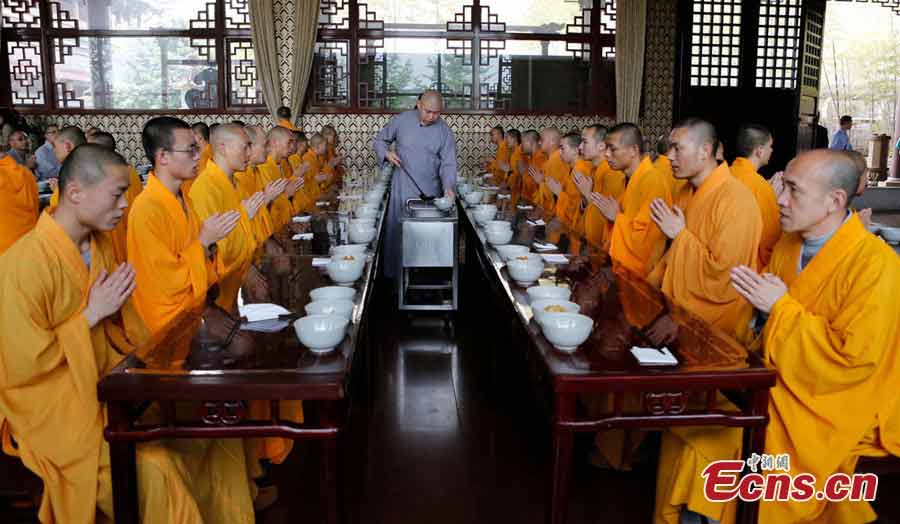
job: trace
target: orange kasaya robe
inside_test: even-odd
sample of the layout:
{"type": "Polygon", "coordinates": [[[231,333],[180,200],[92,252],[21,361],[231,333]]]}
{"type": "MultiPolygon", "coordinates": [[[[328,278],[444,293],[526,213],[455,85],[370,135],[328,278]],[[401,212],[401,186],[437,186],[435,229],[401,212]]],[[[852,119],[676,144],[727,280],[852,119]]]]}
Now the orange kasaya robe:
{"type": "MultiPolygon", "coordinates": [[[[209,161],[210,163],[212,156],[212,149],[211,144],[207,143],[201,150],[200,157],[197,164],[196,171],[198,175],[204,171],[209,161]]],[[[190,189],[196,178],[189,180],[185,180],[182,185],[182,194],[190,194],[190,189]]]]}
{"type": "Polygon", "coordinates": [[[562,223],[568,226],[581,235],[584,233],[582,217],[582,206],[584,198],[577,186],[574,179],[574,172],[579,172],[590,179],[593,168],[592,161],[579,158],[564,180],[563,189],[558,197],[556,205],[555,213],[562,223]]]}
{"type": "Polygon", "coordinates": [[[679,206],[682,210],[686,209],[693,194],[693,187],[687,179],[679,179],[674,176],[673,168],[670,159],[665,155],[659,155],[654,162],[654,166],[659,172],[668,184],[673,206],[679,206]]]}
{"type": "Polygon", "coordinates": [[[550,154],[543,167],[543,171],[545,178],[538,188],[534,203],[546,211],[551,213],[555,213],[557,196],[552,192],[547,184],[547,176],[559,182],[565,189],[565,182],[570,177],[571,167],[562,160],[560,154],[560,150],[558,149],[550,154]]]}
{"type": "MultiPolygon", "coordinates": [[[[258,192],[264,190],[266,185],[263,180],[258,166],[249,165],[245,171],[235,173],[234,176],[235,185],[237,189],[240,200],[246,200],[258,192]]],[[[251,224],[258,242],[262,243],[271,236],[274,231],[270,214],[267,206],[263,206],[260,210],[255,218],[251,220],[251,224]]]]}
{"type": "MultiPolygon", "coordinates": [[[[5,329],[0,332],[0,424],[5,452],[15,455],[43,481],[44,491],[38,519],[44,523],[90,522],[112,520],[112,484],[109,447],[103,436],[106,409],[97,399],[97,382],[146,337],[144,326],[129,301],[116,313],[90,328],[84,315],[90,289],[101,271],[113,272],[117,266],[108,235],[92,235],[89,267],[76,245],[47,211],[40,218],[35,228],[0,258],[0,292],[5,298],[0,307],[5,329]]],[[[252,524],[254,515],[241,440],[189,439],[190,442],[162,441],[136,444],[137,484],[142,523],[206,523],[252,524]]]]}
{"type": "MultiPolygon", "coordinates": [[[[285,227],[291,220],[294,213],[292,201],[286,194],[282,193],[270,204],[268,209],[272,225],[274,231],[279,231],[285,227]]],[[[281,178],[290,178],[291,174],[289,171],[283,173],[280,163],[277,163],[272,156],[268,156],[267,161],[257,167],[261,178],[261,182],[265,185],[281,178]]]]}
{"type": "MultiPolygon", "coordinates": [[[[292,206],[292,213],[297,214],[314,211],[317,199],[319,195],[318,186],[315,184],[312,185],[316,187],[307,188],[306,186],[312,178],[307,170],[303,175],[304,183],[304,187],[299,191],[290,199],[292,206]],[[310,194],[316,194],[315,198],[311,197],[310,194]]],[[[300,155],[294,154],[281,161],[281,170],[291,180],[295,180],[294,171],[304,162],[300,155]]]]}
{"type": "Polygon", "coordinates": [[[296,131],[298,130],[293,124],[290,120],[284,119],[280,119],[277,125],[291,130],[292,131],[296,131]]]}
{"type": "Polygon", "coordinates": [[[0,256],[20,238],[34,227],[38,219],[38,210],[39,206],[37,185],[33,174],[26,168],[17,163],[11,155],[4,155],[0,160],[0,204],[3,210],[0,220],[0,256]]]}
{"type": "MultiPolygon", "coordinates": [[[[333,167],[329,166],[333,176],[329,182],[329,186],[339,179],[343,177],[344,173],[344,167],[342,163],[339,163],[333,167]]],[[[328,142],[326,150],[326,162],[331,162],[337,155],[336,145],[329,143],[328,142]]]]}
{"type": "Polygon", "coordinates": [[[644,157],[638,167],[627,182],[626,188],[619,201],[621,209],[613,224],[608,227],[610,238],[610,255],[612,259],[639,276],[644,276],[654,267],[661,257],[665,248],[665,237],[651,218],[650,205],[655,198],[662,198],[668,205],[672,205],[667,182],[655,168],[648,157],[644,157]]]}
{"type": "Polygon", "coordinates": [[[543,170],[547,161],[547,157],[541,150],[537,150],[528,155],[523,155],[523,160],[525,160],[525,170],[521,173],[522,181],[522,198],[530,202],[534,203],[538,192],[539,186],[534,179],[528,172],[528,168],[533,167],[539,170],[543,170]]]}
{"type": "Polygon", "coordinates": [[[314,204],[321,194],[321,188],[320,183],[315,179],[319,174],[323,172],[323,166],[320,157],[315,153],[314,149],[308,149],[304,154],[301,160],[309,166],[304,176],[306,181],[303,187],[303,191],[314,204]]]}
{"type": "MultiPolygon", "coordinates": [[[[801,271],[799,265],[803,239],[797,234],[785,234],[775,246],[766,271],[778,276],[788,287],[787,293],[774,304],[761,333],[765,364],[777,371],[776,384],[770,391],[765,443],[765,454],[790,454],[790,475],[809,473],[815,476],[815,491],[821,491],[828,476],[839,472],[853,475],[859,456],[900,456],[900,408],[894,385],[900,381],[900,303],[894,296],[900,284],[900,261],[890,248],[867,231],[855,213],[843,224],[801,271]]],[[[657,488],[656,522],[677,523],[682,504],[713,519],[733,512],[733,506],[706,502],[700,474],[709,461],[740,456],[741,432],[707,427],[703,434],[664,433],[657,488]]],[[[761,502],[759,523],[873,522],[877,517],[866,501],[827,502],[814,500],[799,502],[761,502]]]]}
{"type": "Polygon", "coordinates": [[[234,312],[236,307],[237,295],[259,242],[254,234],[251,222],[242,204],[236,188],[230,180],[214,161],[210,161],[204,171],[194,180],[189,197],[192,201],[200,220],[205,220],[214,214],[238,210],[241,216],[238,225],[222,240],[218,242],[217,258],[221,269],[218,280],[220,292],[215,303],[227,311],[234,312]]]}
{"type": "Polygon", "coordinates": [[[488,164],[488,171],[493,175],[492,180],[494,184],[499,185],[506,183],[506,171],[501,169],[501,165],[510,162],[510,154],[508,145],[504,139],[497,146],[496,153],[494,159],[488,164]]]}
{"type": "Polygon", "coordinates": [[[513,203],[517,202],[522,190],[522,175],[519,170],[519,165],[523,160],[523,153],[521,147],[517,145],[510,154],[509,163],[509,171],[505,178],[508,187],[513,197],[513,203]]]}
{"type": "Polygon", "coordinates": [[[760,211],[763,222],[763,229],[759,249],[759,263],[760,269],[768,264],[772,250],[781,236],[780,211],[774,189],[756,170],[754,165],[748,158],[738,157],[734,161],[731,167],[732,174],[752,192],[760,211]]]}
{"type": "MultiPolygon", "coordinates": [[[[603,159],[593,170],[592,175],[593,183],[592,192],[598,193],[619,200],[625,191],[626,183],[626,178],[623,172],[611,169],[607,161],[603,159]]],[[[609,251],[609,246],[611,228],[609,222],[596,206],[588,203],[582,217],[584,235],[589,243],[604,250],[609,251]]]]}
{"type": "Polygon", "coordinates": [[[182,312],[190,310],[202,311],[209,286],[217,280],[219,270],[224,268],[219,259],[215,263],[208,258],[199,240],[199,234],[202,224],[189,197],[182,195],[183,204],[159,180],[155,174],[148,176],[147,188],[137,197],[131,211],[128,232],[128,261],[136,270],[136,287],[132,298],[151,335],[160,332],[182,312]]]}

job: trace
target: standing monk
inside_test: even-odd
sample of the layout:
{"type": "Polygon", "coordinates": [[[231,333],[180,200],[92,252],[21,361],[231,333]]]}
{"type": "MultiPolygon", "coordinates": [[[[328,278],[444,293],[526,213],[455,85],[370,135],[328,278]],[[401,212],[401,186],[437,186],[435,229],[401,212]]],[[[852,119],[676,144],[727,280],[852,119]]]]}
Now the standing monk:
{"type": "Polygon", "coordinates": [[[172,116],[150,119],[142,131],[142,144],[153,169],[147,180],[147,187],[135,200],[131,210],[128,231],[128,261],[135,269],[137,286],[133,301],[151,334],[159,332],[184,310],[202,310],[209,286],[216,282],[219,271],[225,269],[216,253],[216,244],[232,231],[241,218],[237,211],[213,214],[201,222],[189,197],[183,193],[183,182],[197,177],[196,167],[200,152],[189,124],[172,116]]]}
{"type": "Polygon", "coordinates": [[[758,174],[758,170],[767,165],[771,157],[773,149],[773,139],[771,134],[764,126],[750,124],[740,127],[737,139],[737,156],[731,166],[731,173],[747,187],[751,190],[759,208],[763,222],[763,229],[759,247],[759,267],[761,268],[768,264],[772,249],[781,236],[780,216],[775,193],[772,187],[763,177],[758,174]]]}
{"type": "Polygon", "coordinates": [[[399,222],[407,199],[419,197],[420,190],[427,196],[441,196],[454,199],[458,167],[454,133],[440,116],[443,109],[443,100],[439,91],[428,90],[421,95],[414,109],[396,115],[375,137],[374,147],[380,163],[389,162],[396,167],[386,226],[385,250],[386,254],[385,275],[390,278],[396,277],[401,262],[399,222]],[[395,144],[395,151],[389,151],[389,145],[395,144]]]}
{"type": "MultiPolygon", "coordinates": [[[[113,229],[127,207],[124,196],[129,184],[128,164],[119,154],[94,144],[78,146],[60,167],[60,205],[43,213],[36,227],[0,258],[0,291],[5,299],[0,304],[0,417],[4,440],[15,438],[16,452],[26,466],[42,479],[44,488],[39,517],[41,522],[94,522],[99,513],[111,521],[113,514],[113,489],[108,445],[102,436],[105,422],[104,406],[97,399],[97,382],[146,336],[142,324],[128,301],[135,287],[135,272],[128,264],[116,265],[107,236],[96,233],[113,229]]],[[[241,440],[193,440],[172,445],[167,440],[136,445],[138,499],[142,523],[253,523],[254,517],[241,440]]]]}
{"type": "Polygon", "coordinates": [[[644,144],[641,132],[633,123],[621,123],[610,129],[605,139],[607,160],[611,169],[624,172],[627,178],[626,189],[619,199],[594,193],[590,196],[592,202],[612,225],[610,229],[610,255],[612,259],[639,276],[645,276],[658,262],[665,248],[665,239],[658,227],[651,218],[650,205],[654,199],[660,198],[667,203],[671,203],[668,185],[643,150],[644,144]]]}
{"type": "Polygon", "coordinates": [[[296,129],[292,121],[292,113],[290,108],[286,106],[280,106],[276,111],[276,116],[278,117],[278,121],[277,125],[285,128],[294,132],[296,129]]]}
{"type": "Polygon", "coordinates": [[[625,192],[626,177],[623,172],[610,168],[605,153],[606,149],[605,140],[607,128],[599,124],[595,124],[582,129],[581,157],[591,162],[593,167],[589,176],[585,176],[579,171],[573,172],[573,178],[583,199],[584,211],[582,217],[582,226],[583,232],[589,243],[608,251],[610,224],[600,211],[598,207],[592,203],[596,198],[592,194],[600,195],[617,199],[625,192]]]}
{"type": "Polygon", "coordinates": [[[236,211],[240,213],[238,224],[227,236],[218,243],[218,254],[221,258],[222,272],[219,276],[219,295],[215,302],[226,311],[233,312],[236,307],[238,291],[249,271],[255,250],[261,243],[254,234],[251,222],[256,216],[265,202],[265,195],[261,190],[242,202],[235,187],[234,173],[246,169],[249,155],[250,139],[241,127],[230,124],[217,126],[212,137],[213,157],[191,186],[190,195],[199,217],[203,220],[218,214],[236,211]]]}

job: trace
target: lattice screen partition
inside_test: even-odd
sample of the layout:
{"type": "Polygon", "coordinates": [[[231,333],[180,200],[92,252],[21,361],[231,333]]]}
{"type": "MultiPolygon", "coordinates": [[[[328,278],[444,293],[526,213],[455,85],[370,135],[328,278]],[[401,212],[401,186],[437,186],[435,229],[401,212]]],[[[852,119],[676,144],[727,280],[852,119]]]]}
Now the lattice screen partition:
{"type": "Polygon", "coordinates": [[[735,87],[739,86],[741,49],[741,29],[742,11],[741,0],[694,0],[692,14],[690,85],[694,87],[735,87]]]}
{"type": "Polygon", "coordinates": [[[799,65],[800,28],[802,16],[802,0],[760,0],[759,17],[755,87],[772,88],[796,89],[799,65]]]}

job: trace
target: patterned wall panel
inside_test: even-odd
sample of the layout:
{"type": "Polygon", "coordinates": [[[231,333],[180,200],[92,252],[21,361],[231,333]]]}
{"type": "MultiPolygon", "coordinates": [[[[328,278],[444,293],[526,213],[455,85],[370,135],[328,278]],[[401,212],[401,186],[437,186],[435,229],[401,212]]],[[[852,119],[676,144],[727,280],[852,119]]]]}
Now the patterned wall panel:
{"type": "Polygon", "coordinates": [[[291,76],[294,47],[294,38],[293,29],[295,22],[295,0],[274,0],[273,7],[275,15],[274,19],[278,59],[279,64],[283,105],[289,105],[291,91],[291,76]]]}
{"type": "Polygon", "coordinates": [[[676,58],[677,0],[650,0],[648,2],[647,39],[645,57],[644,114],[643,119],[644,131],[647,136],[655,138],[669,131],[672,125],[675,63],[676,58]]]}

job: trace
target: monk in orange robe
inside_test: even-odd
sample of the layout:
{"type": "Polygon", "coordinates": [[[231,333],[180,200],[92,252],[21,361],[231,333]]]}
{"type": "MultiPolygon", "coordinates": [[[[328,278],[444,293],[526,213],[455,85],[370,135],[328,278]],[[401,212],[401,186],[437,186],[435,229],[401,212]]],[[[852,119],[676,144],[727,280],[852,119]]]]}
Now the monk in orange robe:
{"type": "Polygon", "coordinates": [[[266,162],[258,166],[259,172],[263,181],[267,184],[280,179],[289,180],[283,193],[274,199],[269,206],[269,212],[273,227],[276,231],[282,229],[291,219],[294,214],[310,210],[314,205],[301,190],[304,184],[304,177],[295,174],[303,171],[302,163],[292,170],[287,158],[295,152],[296,140],[293,132],[283,127],[278,126],[270,130],[267,137],[267,157],[266,162]]]}
{"type": "Polygon", "coordinates": [[[581,157],[590,162],[592,167],[590,173],[587,177],[579,170],[573,171],[573,179],[583,199],[583,210],[580,229],[590,243],[608,252],[609,246],[609,234],[611,227],[609,222],[592,202],[596,199],[595,194],[618,199],[625,191],[626,178],[623,172],[611,169],[605,155],[606,148],[605,139],[607,127],[597,124],[582,129],[581,157]]]}
{"type": "Polygon", "coordinates": [[[286,106],[280,106],[276,111],[276,115],[278,119],[277,125],[285,128],[292,131],[296,131],[297,129],[294,125],[292,119],[292,112],[290,108],[286,106]]]}
{"type": "MultiPolygon", "coordinates": [[[[79,128],[75,126],[65,126],[58,131],[57,136],[53,143],[54,154],[57,160],[61,165],[72,151],[79,146],[87,142],[84,132],[79,128]]],[[[53,188],[53,193],[49,202],[50,207],[57,207],[59,200],[59,190],[57,185],[57,179],[51,178],[50,183],[53,188]]]]}
{"type": "MultiPolygon", "coordinates": [[[[109,233],[112,239],[116,260],[121,263],[127,261],[127,226],[132,204],[137,196],[143,189],[143,183],[135,168],[129,167],[129,175],[130,184],[125,196],[129,207],[126,208],[124,216],[115,229],[109,233]]],[[[88,143],[96,143],[116,152],[116,143],[114,137],[110,133],[99,130],[87,138],[88,143]]]]}
{"type": "Polygon", "coordinates": [[[204,121],[193,124],[192,129],[194,133],[196,142],[200,150],[200,158],[197,167],[198,173],[204,170],[208,161],[212,158],[212,147],[210,143],[210,128],[204,121]]]}
{"type": "Polygon", "coordinates": [[[483,159],[481,165],[483,169],[492,175],[491,179],[495,184],[500,185],[506,183],[506,170],[502,167],[510,162],[510,154],[503,127],[498,125],[492,128],[489,133],[490,142],[496,149],[494,156],[483,159]]]}
{"type": "Polygon", "coordinates": [[[583,223],[581,219],[583,204],[582,196],[575,182],[574,175],[576,171],[582,176],[586,177],[590,175],[593,166],[589,160],[580,157],[581,138],[580,134],[571,133],[564,136],[561,142],[560,156],[562,160],[569,168],[569,174],[564,178],[563,187],[558,196],[555,213],[559,220],[577,233],[583,235],[583,223]]]}
{"type": "Polygon", "coordinates": [[[539,186],[536,180],[531,174],[531,168],[542,169],[546,160],[539,148],[540,137],[537,131],[533,130],[527,130],[522,135],[522,159],[517,168],[521,178],[521,197],[529,202],[533,202],[539,186]]]}
{"type": "Polygon", "coordinates": [[[529,172],[539,186],[534,201],[537,206],[551,213],[555,212],[557,196],[562,192],[565,181],[568,177],[571,168],[560,158],[561,136],[559,130],[555,128],[546,128],[541,131],[540,140],[541,150],[547,159],[540,168],[535,165],[530,167],[529,172]]]}
{"type": "Polygon", "coordinates": [[[135,269],[137,286],[133,302],[151,334],[160,332],[181,313],[191,310],[202,311],[207,291],[225,268],[216,254],[216,244],[228,235],[239,222],[240,214],[236,211],[214,214],[202,222],[196,212],[192,200],[182,192],[183,182],[197,177],[196,164],[199,157],[194,136],[189,125],[183,121],[172,117],[160,117],[149,120],[142,132],[142,141],[153,166],[146,188],[135,200],[131,210],[128,231],[128,261],[135,269]]]}
{"type": "Polygon", "coordinates": [[[329,124],[327,124],[322,127],[320,134],[325,138],[326,144],[326,152],[325,156],[327,169],[325,170],[332,176],[328,184],[332,184],[343,176],[344,172],[344,164],[343,166],[344,156],[338,150],[338,137],[335,127],[329,124]]]}
{"type": "Polygon", "coordinates": [[[330,179],[330,175],[327,171],[326,154],[327,148],[327,144],[323,136],[318,133],[314,133],[309,140],[309,148],[303,156],[303,161],[306,166],[305,175],[311,182],[303,187],[308,198],[315,203],[319,198],[330,179]]]}
{"type": "Polygon", "coordinates": [[[768,164],[773,151],[773,139],[771,133],[763,126],[751,124],[742,126],[738,133],[737,144],[737,156],[731,166],[731,173],[752,192],[760,211],[763,222],[763,230],[759,248],[759,264],[761,268],[768,264],[771,252],[775,244],[781,238],[780,214],[773,188],[763,177],[758,174],[758,170],[768,164]]]}
{"type": "MultiPolygon", "coordinates": [[[[105,406],[97,400],[97,382],[145,339],[146,331],[128,299],[135,288],[135,271],[127,264],[116,264],[108,236],[96,233],[113,229],[127,207],[124,194],[129,185],[128,163],[118,154],[99,145],[86,144],[73,151],[61,169],[59,183],[61,195],[59,205],[44,212],[35,227],[0,258],[0,292],[4,297],[0,309],[4,324],[0,336],[0,431],[6,444],[13,438],[18,446],[3,449],[14,454],[43,481],[43,497],[38,518],[44,523],[112,521],[113,514],[113,487],[108,443],[104,440],[105,406]]],[[[188,442],[161,441],[136,444],[136,482],[142,523],[183,523],[219,522],[235,524],[253,523],[254,516],[241,441],[192,439],[188,442]]]]}
{"type": "Polygon", "coordinates": [[[521,145],[521,133],[516,129],[509,129],[505,134],[505,139],[510,156],[508,163],[500,168],[505,170],[504,178],[505,182],[505,187],[509,189],[512,195],[513,202],[517,202],[521,194],[522,188],[522,174],[519,169],[523,162],[523,153],[521,145]]]}
{"type": "Polygon", "coordinates": [[[257,215],[265,202],[265,195],[261,190],[242,202],[234,183],[234,173],[246,169],[251,142],[245,131],[239,126],[229,124],[216,127],[212,137],[213,157],[191,186],[190,197],[200,218],[204,220],[214,215],[236,211],[240,214],[237,226],[223,239],[219,242],[217,251],[221,261],[222,271],[219,276],[219,295],[215,302],[225,310],[231,312],[236,311],[237,295],[241,285],[250,268],[254,251],[262,244],[254,234],[251,222],[257,215]]]}
{"type": "Polygon", "coordinates": [[[605,137],[607,162],[612,169],[624,172],[627,178],[626,189],[619,199],[595,193],[591,194],[591,201],[611,224],[609,228],[610,242],[610,255],[613,260],[639,276],[644,276],[657,264],[665,249],[665,237],[651,218],[650,205],[654,199],[661,198],[669,205],[671,201],[667,183],[644,152],[643,137],[638,127],[630,123],[622,123],[613,127],[605,137]]]}
{"type": "Polygon", "coordinates": [[[659,139],[656,146],[657,157],[654,161],[654,166],[668,183],[673,204],[684,210],[688,208],[694,191],[693,187],[687,179],[679,179],[674,176],[673,168],[668,154],[670,150],[668,136],[664,136],[659,139]]]}
{"type": "Polygon", "coordinates": [[[276,232],[269,208],[274,200],[283,194],[289,181],[283,178],[267,182],[259,167],[267,161],[267,135],[260,126],[251,126],[244,128],[252,142],[247,169],[243,171],[235,173],[234,177],[239,196],[243,201],[259,191],[263,191],[266,197],[265,204],[252,222],[257,239],[262,242],[276,232]]]}
{"type": "Polygon", "coordinates": [[[38,191],[34,176],[29,170],[16,162],[14,158],[4,152],[0,152],[0,205],[4,211],[0,218],[0,256],[21,237],[35,226],[38,218],[38,191]]]}

